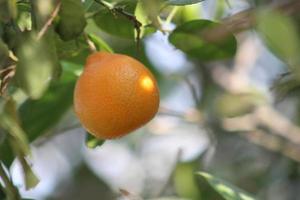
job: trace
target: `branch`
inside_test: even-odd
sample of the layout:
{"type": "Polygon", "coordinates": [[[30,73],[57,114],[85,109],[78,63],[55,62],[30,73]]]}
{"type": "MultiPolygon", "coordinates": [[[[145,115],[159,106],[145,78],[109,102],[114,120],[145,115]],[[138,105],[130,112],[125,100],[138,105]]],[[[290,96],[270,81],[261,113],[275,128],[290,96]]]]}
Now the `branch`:
{"type": "Polygon", "coordinates": [[[240,135],[246,138],[250,141],[255,144],[263,147],[271,151],[280,153],[293,160],[300,162],[300,149],[299,145],[296,145],[289,142],[273,135],[268,134],[262,131],[254,131],[250,132],[242,133],[240,135]]]}
{"type": "MultiPolygon", "coordinates": [[[[230,33],[238,33],[245,30],[249,29],[255,26],[256,22],[256,10],[254,9],[249,9],[244,11],[243,11],[233,15],[223,20],[223,22],[220,26],[207,30],[205,36],[207,36],[207,39],[213,41],[217,41],[227,37],[230,33]]],[[[271,9],[276,10],[282,13],[282,14],[289,15],[297,14],[299,12],[300,8],[300,1],[298,0],[291,0],[285,2],[281,4],[276,4],[270,5],[271,9]]]]}
{"type": "Polygon", "coordinates": [[[46,23],[45,23],[39,32],[37,36],[37,39],[40,40],[47,31],[53,22],[53,21],[58,14],[59,11],[61,6],[61,1],[59,0],[53,11],[50,16],[46,23]]]}

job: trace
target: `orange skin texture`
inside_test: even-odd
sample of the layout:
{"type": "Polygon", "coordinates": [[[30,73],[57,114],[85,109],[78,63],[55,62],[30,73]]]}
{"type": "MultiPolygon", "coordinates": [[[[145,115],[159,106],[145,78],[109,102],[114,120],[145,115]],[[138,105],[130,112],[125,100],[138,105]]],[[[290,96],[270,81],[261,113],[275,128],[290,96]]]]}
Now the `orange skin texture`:
{"type": "Polygon", "coordinates": [[[103,52],[98,52],[88,56],[83,72],[77,81],[74,93],[74,106],[75,112],[82,124],[89,133],[100,139],[111,139],[123,136],[142,126],[152,119],[158,111],[159,103],[159,90],[155,78],[147,68],[141,63],[135,59],[126,55],[103,52]]]}

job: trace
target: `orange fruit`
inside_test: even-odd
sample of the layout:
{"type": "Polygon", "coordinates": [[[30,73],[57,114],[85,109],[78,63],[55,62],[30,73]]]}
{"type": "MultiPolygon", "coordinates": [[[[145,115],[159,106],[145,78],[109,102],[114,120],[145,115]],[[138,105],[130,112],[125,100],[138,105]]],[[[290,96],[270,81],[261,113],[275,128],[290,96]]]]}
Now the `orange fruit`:
{"type": "Polygon", "coordinates": [[[88,56],[83,72],[77,81],[74,93],[74,106],[75,112],[83,126],[92,134],[98,138],[103,139],[110,139],[123,136],[140,127],[152,119],[158,111],[159,103],[159,90],[155,78],[147,68],[141,63],[135,59],[126,55],[103,52],[98,52],[88,56]]]}

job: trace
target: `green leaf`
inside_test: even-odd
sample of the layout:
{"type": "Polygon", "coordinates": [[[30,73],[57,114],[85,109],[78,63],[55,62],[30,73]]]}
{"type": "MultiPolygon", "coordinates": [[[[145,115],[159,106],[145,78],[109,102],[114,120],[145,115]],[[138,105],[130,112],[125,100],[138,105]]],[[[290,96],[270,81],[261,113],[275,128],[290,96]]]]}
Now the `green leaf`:
{"type": "Polygon", "coordinates": [[[60,10],[58,16],[59,14],[59,20],[58,24],[56,28],[57,33],[59,34],[62,39],[67,41],[70,40],[74,39],[80,35],[84,30],[87,24],[85,17],[85,10],[84,6],[81,1],[82,0],[62,0],[62,2],[60,10]]]}
{"type": "Polygon", "coordinates": [[[25,182],[26,190],[28,190],[35,187],[40,181],[33,171],[32,170],[31,166],[29,165],[25,159],[25,158],[21,157],[23,158],[19,158],[21,159],[21,164],[24,172],[24,176],[25,182]]]}
{"type": "Polygon", "coordinates": [[[88,36],[90,39],[95,45],[98,51],[106,51],[112,53],[114,53],[113,49],[100,37],[94,34],[88,34],[88,36]]]}
{"type": "Polygon", "coordinates": [[[86,146],[89,148],[93,149],[97,147],[102,146],[104,144],[105,140],[99,139],[95,137],[90,133],[87,132],[86,142],[86,146]]]}
{"type": "Polygon", "coordinates": [[[104,31],[109,34],[121,37],[130,39],[134,39],[134,28],[133,24],[128,18],[121,14],[116,12],[114,13],[111,11],[105,8],[104,8],[100,10],[98,14],[96,14],[93,18],[97,26],[104,31]]]}
{"type": "Polygon", "coordinates": [[[276,11],[266,10],[260,10],[257,14],[257,29],[261,35],[268,47],[277,55],[284,61],[288,63],[288,65],[294,69],[300,65],[300,58],[299,54],[300,50],[300,43],[299,34],[295,22],[291,18],[280,13],[276,11]]]}
{"type": "Polygon", "coordinates": [[[13,161],[14,157],[15,157],[13,152],[9,143],[8,137],[7,134],[3,142],[0,146],[0,159],[3,163],[6,166],[10,166],[13,161]]]}
{"type": "Polygon", "coordinates": [[[171,5],[184,5],[195,4],[203,1],[205,0],[166,0],[167,3],[171,5]]]}
{"type": "Polygon", "coordinates": [[[236,94],[229,94],[227,93],[219,96],[216,103],[216,108],[217,108],[220,115],[226,117],[234,117],[243,115],[252,112],[255,107],[263,104],[266,103],[266,98],[260,93],[256,91],[255,91],[236,94]]]}
{"type": "Polygon", "coordinates": [[[24,38],[25,40],[22,44],[18,50],[17,55],[19,60],[17,65],[16,76],[16,80],[19,86],[29,97],[33,99],[37,99],[41,97],[47,89],[54,74],[57,67],[57,62],[53,58],[52,50],[48,48],[51,46],[46,44],[44,38],[38,41],[34,35],[29,35],[29,37],[24,38]]]}
{"type": "Polygon", "coordinates": [[[75,84],[77,77],[73,73],[67,72],[63,72],[61,79],[52,83],[48,91],[38,100],[29,99],[22,104],[19,109],[20,116],[23,128],[27,132],[29,141],[32,141],[55,125],[61,118],[66,111],[71,107],[73,100],[73,92],[75,84]]]}
{"type": "Polygon", "coordinates": [[[200,178],[205,180],[210,186],[226,200],[256,200],[244,191],[223,180],[220,179],[213,176],[212,175],[205,172],[198,172],[197,174],[200,178]]]}
{"type": "Polygon", "coordinates": [[[17,14],[16,1],[17,0],[0,0],[0,22],[3,22],[8,23],[10,20],[15,18],[17,14]]]}
{"type": "Polygon", "coordinates": [[[211,32],[221,24],[207,20],[194,20],[183,24],[179,26],[171,33],[169,37],[169,41],[176,47],[184,52],[189,55],[203,61],[208,61],[224,59],[230,58],[234,56],[236,52],[237,45],[237,41],[233,35],[229,33],[227,37],[223,38],[215,38],[211,36],[211,32]]]}
{"type": "Polygon", "coordinates": [[[29,154],[30,150],[28,141],[25,133],[21,127],[20,124],[15,102],[11,99],[9,99],[4,101],[0,101],[0,127],[1,127],[9,133],[22,153],[25,155],[29,154]]]}

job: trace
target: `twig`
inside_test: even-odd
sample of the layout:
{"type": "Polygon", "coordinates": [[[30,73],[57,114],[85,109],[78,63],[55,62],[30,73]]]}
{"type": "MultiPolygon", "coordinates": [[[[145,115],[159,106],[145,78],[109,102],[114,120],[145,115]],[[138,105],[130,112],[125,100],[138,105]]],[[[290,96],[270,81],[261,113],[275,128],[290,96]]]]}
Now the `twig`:
{"type": "MultiPolygon", "coordinates": [[[[222,24],[214,28],[209,28],[205,33],[206,38],[207,36],[207,40],[214,41],[219,41],[225,38],[232,33],[238,33],[242,31],[246,30],[255,26],[256,22],[256,10],[254,9],[249,9],[244,11],[243,11],[224,19],[222,24]]],[[[284,3],[280,4],[276,4],[270,5],[271,9],[276,10],[282,13],[282,14],[291,15],[298,13],[300,9],[300,1],[296,0],[292,0],[290,1],[284,1],[284,3]]]]}
{"type": "Polygon", "coordinates": [[[51,25],[53,21],[57,15],[60,9],[61,5],[61,1],[59,0],[53,11],[50,16],[46,23],[45,23],[39,32],[37,36],[37,39],[40,40],[47,31],[51,25]]]}
{"type": "Polygon", "coordinates": [[[16,65],[11,65],[13,66],[10,66],[2,70],[0,70],[0,81],[1,79],[0,86],[0,96],[4,95],[5,92],[11,79],[14,77],[16,69],[16,65]]]}
{"type": "Polygon", "coordinates": [[[292,143],[281,138],[264,132],[259,130],[255,131],[240,133],[241,136],[246,138],[250,141],[255,144],[263,147],[271,151],[275,152],[280,153],[293,160],[300,162],[300,149],[299,145],[292,144],[292,143]]]}
{"type": "Polygon", "coordinates": [[[97,52],[97,49],[95,45],[90,39],[86,33],[84,33],[84,36],[89,48],[90,52],[92,53],[97,52]]]}
{"type": "Polygon", "coordinates": [[[188,77],[184,79],[190,90],[194,101],[197,107],[198,103],[199,105],[200,100],[197,95],[197,91],[195,87],[188,77]]]}
{"type": "Polygon", "coordinates": [[[295,144],[300,145],[300,127],[295,125],[286,118],[269,106],[260,106],[252,113],[244,116],[227,119],[224,119],[223,123],[223,127],[227,130],[232,131],[252,131],[256,129],[261,126],[268,128],[272,133],[284,138],[295,144]]]}
{"type": "Polygon", "coordinates": [[[15,186],[14,186],[12,182],[5,171],[5,170],[1,162],[0,163],[0,177],[4,183],[5,187],[4,189],[7,196],[7,199],[12,200],[21,200],[21,198],[18,191],[15,186]]]}

